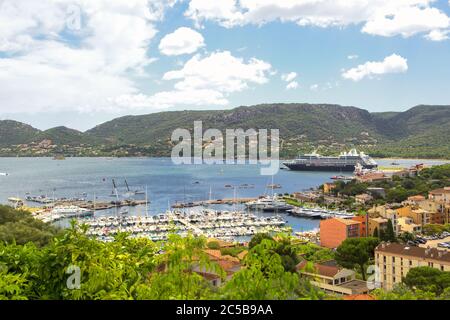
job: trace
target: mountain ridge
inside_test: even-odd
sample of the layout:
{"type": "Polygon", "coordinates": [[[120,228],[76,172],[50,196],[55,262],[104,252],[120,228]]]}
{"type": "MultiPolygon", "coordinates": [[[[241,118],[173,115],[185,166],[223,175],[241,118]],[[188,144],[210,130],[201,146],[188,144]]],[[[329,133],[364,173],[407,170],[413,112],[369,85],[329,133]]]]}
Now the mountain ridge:
{"type": "Polygon", "coordinates": [[[295,150],[307,150],[313,148],[319,148],[326,152],[355,146],[361,149],[370,151],[376,154],[391,156],[394,149],[411,148],[423,156],[445,156],[450,158],[450,144],[446,138],[450,133],[450,106],[440,105],[419,105],[403,112],[391,112],[373,113],[357,107],[332,104],[276,103],[251,106],[241,106],[233,109],[204,111],[170,111],[141,115],[123,116],[98,125],[84,132],[64,127],[57,127],[42,131],[20,122],[9,120],[0,121],[0,146],[9,147],[20,144],[32,144],[47,139],[58,145],[77,147],[85,145],[97,148],[107,148],[108,152],[129,146],[140,150],[131,152],[146,155],[167,155],[171,146],[170,137],[174,129],[181,128],[192,130],[194,121],[203,121],[203,129],[216,128],[223,131],[227,129],[279,129],[284,142],[287,155],[294,154],[295,150]],[[386,147],[392,151],[385,152],[386,147]]]}

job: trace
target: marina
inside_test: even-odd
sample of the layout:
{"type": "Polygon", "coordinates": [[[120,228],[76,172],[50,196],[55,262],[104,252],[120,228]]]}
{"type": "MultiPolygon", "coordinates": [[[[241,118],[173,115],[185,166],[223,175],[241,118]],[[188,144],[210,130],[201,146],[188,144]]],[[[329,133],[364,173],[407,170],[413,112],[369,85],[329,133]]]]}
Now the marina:
{"type": "Polygon", "coordinates": [[[168,233],[176,233],[183,236],[190,233],[196,236],[207,236],[205,237],[224,240],[231,239],[238,237],[247,237],[262,232],[275,232],[290,231],[285,226],[286,222],[279,216],[264,217],[264,218],[240,212],[219,211],[206,209],[199,212],[190,212],[172,211],[154,216],[128,216],[122,217],[114,216],[84,219],[79,222],[89,226],[88,234],[99,238],[106,241],[111,240],[113,236],[119,233],[124,232],[130,233],[134,237],[147,237],[154,241],[167,239],[168,233]]]}
{"type": "MultiPolygon", "coordinates": [[[[204,209],[243,212],[262,218],[280,214],[294,232],[306,232],[317,229],[321,218],[335,214],[331,212],[313,212],[309,214],[298,209],[292,212],[279,210],[275,212],[249,209],[246,203],[260,200],[261,196],[271,198],[272,190],[266,188],[273,180],[269,177],[260,175],[260,166],[246,165],[221,165],[175,166],[169,158],[68,158],[64,161],[54,161],[50,158],[0,158],[0,167],[10,175],[0,177],[0,202],[15,207],[24,206],[33,210],[39,218],[67,226],[68,215],[51,214],[51,209],[58,206],[74,206],[93,211],[92,219],[114,217],[138,217],[155,216],[168,211],[190,212],[204,209]],[[130,191],[143,190],[144,194],[135,194],[126,198],[127,189],[125,179],[130,191]],[[112,179],[118,182],[117,194],[112,198],[112,179]],[[148,190],[148,197],[145,196],[145,186],[148,190]]],[[[275,182],[283,186],[283,193],[309,192],[310,188],[332,181],[331,177],[340,172],[313,172],[280,170],[274,178],[275,182]]],[[[445,162],[428,160],[396,160],[403,167],[409,167],[418,163],[433,165],[445,162]]],[[[389,166],[392,160],[377,160],[380,166],[389,166]]]]}

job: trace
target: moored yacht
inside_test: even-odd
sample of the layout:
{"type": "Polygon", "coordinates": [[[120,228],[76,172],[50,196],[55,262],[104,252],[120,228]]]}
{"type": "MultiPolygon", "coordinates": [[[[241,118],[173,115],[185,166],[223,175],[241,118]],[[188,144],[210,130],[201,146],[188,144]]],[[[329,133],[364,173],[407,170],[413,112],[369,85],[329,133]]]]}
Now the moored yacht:
{"type": "Polygon", "coordinates": [[[248,209],[269,212],[285,212],[288,210],[292,209],[293,207],[289,205],[283,200],[278,199],[278,198],[275,194],[273,197],[267,196],[254,201],[249,202],[245,204],[248,209]]]}
{"type": "Polygon", "coordinates": [[[94,214],[92,210],[81,208],[77,206],[57,206],[52,209],[51,214],[63,216],[61,217],[86,217],[91,216],[94,214]]]}

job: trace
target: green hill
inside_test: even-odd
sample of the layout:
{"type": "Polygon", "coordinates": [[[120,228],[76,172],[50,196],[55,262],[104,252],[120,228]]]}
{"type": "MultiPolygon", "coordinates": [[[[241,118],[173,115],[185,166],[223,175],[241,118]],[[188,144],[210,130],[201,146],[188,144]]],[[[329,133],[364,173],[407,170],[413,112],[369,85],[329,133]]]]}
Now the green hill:
{"type": "Polygon", "coordinates": [[[19,122],[11,120],[4,120],[0,122],[0,146],[6,146],[19,144],[26,143],[31,139],[37,134],[39,133],[39,130],[32,127],[26,124],[19,122]]]}
{"type": "Polygon", "coordinates": [[[27,125],[12,121],[0,121],[0,146],[8,146],[20,143],[38,142],[48,138],[58,145],[78,146],[82,144],[90,146],[92,152],[86,155],[145,155],[154,156],[169,155],[171,149],[170,138],[173,131],[178,128],[193,130],[194,121],[202,121],[204,130],[215,127],[225,133],[225,129],[279,129],[283,141],[282,156],[289,157],[317,147],[321,153],[336,153],[353,146],[377,156],[426,157],[450,158],[450,143],[448,138],[450,133],[450,106],[418,106],[404,112],[371,113],[360,108],[325,104],[264,104],[250,107],[240,107],[230,110],[164,112],[137,116],[126,116],[109,121],[83,133],[69,128],[61,127],[40,131],[27,125]]]}

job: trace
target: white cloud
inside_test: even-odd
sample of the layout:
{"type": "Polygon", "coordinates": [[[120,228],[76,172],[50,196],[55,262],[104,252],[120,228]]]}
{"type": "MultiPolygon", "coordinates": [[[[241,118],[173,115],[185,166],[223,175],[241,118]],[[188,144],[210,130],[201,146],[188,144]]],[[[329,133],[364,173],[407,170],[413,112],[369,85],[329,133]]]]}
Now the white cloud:
{"type": "Polygon", "coordinates": [[[352,80],[356,82],[361,80],[365,78],[373,78],[374,76],[393,73],[405,73],[408,69],[407,59],[404,58],[396,54],[394,54],[388,57],[387,57],[381,62],[368,62],[343,72],[342,76],[346,79],[352,80]]]}
{"type": "Polygon", "coordinates": [[[132,95],[125,95],[115,98],[112,102],[117,105],[126,107],[141,108],[147,108],[152,106],[163,109],[172,107],[178,105],[203,106],[224,106],[228,104],[228,102],[223,93],[215,90],[203,89],[196,89],[190,90],[175,90],[159,92],[150,96],[142,94],[132,95]]]}
{"type": "Polygon", "coordinates": [[[438,30],[434,30],[424,37],[432,41],[437,41],[435,42],[443,41],[449,39],[450,30],[444,31],[438,30]]]}
{"type": "Polygon", "coordinates": [[[297,73],[295,72],[289,72],[291,73],[283,74],[281,75],[281,79],[286,82],[290,82],[294,80],[297,76],[297,73]]]}
{"type": "Polygon", "coordinates": [[[258,84],[263,84],[268,82],[267,74],[271,69],[271,65],[261,60],[253,58],[246,62],[242,59],[232,56],[228,50],[221,52],[215,52],[205,57],[200,55],[196,55],[187,62],[181,70],[176,70],[168,72],[163,76],[163,80],[176,80],[175,88],[178,90],[197,89],[213,89],[222,92],[228,93],[241,91],[247,88],[251,83],[258,84]]]}
{"type": "Polygon", "coordinates": [[[349,60],[354,60],[359,58],[359,56],[355,54],[353,55],[348,55],[347,58],[349,60]]]}
{"type": "Polygon", "coordinates": [[[33,112],[75,110],[82,111],[115,111],[120,107],[111,103],[111,99],[119,96],[140,94],[132,76],[141,74],[144,67],[154,60],[146,54],[149,44],[157,32],[154,23],[162,18],[165,9],[174,2],[154,0],[150,3],[146,0],[95,0],[72,0],[69,7],[66,1],[56,0],[29,1],[24,0],[5,0],[0,11],[0,49],[4,54],[0,61],[0,102],[0,111],[15,112],[33,112]],[[80,29],[71,28],[73,20],[80,19],[80,29]],[[81,16],[76,16],[77,10],[67,10],[76,8],[80,12],[81,16]]]}
{"type": "Polygon", "coordinates": [[[313,91],[318,91],[319,89],[319,85],[318,84],[314,84],[310,86],[310,90],[313,91]]]}
{"type": "Polygon", "coordinates": [[[228,95],[235,92],[239,92],[250,87],[251,84],[255,84],[260,85],[268,82],[268,75],[272,69],[271,65],[263,61],[253,58],[247,61],[242,60],[244,59],[233,57],[229,51],[215,52],[205,56],[198,54],[185,63],[183,67],[179,70],[170,71],[164,74],[163,80],[168,81],[175,81],[173,90],[161,92],[154,95],[148,96],[142,94],[132,96],[126,95],[114,100],[120,105],[130,105],[134,107],[143,107],[155,105],[159,107],[171,107],[179,105],[212,106],[223,106],[228,104],[228,95]]]}
{"type": "Polygon", "coordinates": [[[185,15],[194,20],[197,25],[201,25],[203,21],[214,21],[227,28],[249,24],[261,25],[272,21],[293,22],[301,26],[333,27],[332,26],[342,27],[350,25],[363,25],[362,31],[369,34],[383,36],[401,35],[407,37],[420,33],[428,33],[434,30],[447,30],[450,25],[449,17],[443,12],[433,6],[434,0],[308,0],[223,0],[219,1],[201,0],[191,0],[185,15]]]}
{"type": "Polygon", "coordinates": [[[205,46],[204,39],[202,35],[196,31],[192,29],[185,27],[181,27],[172,33],[165,36],[161,41],[159,45],[159,49],[161,53],[165,55],[172,56],[186,54],[191,54],[195,52],[200,48],[205,46]]]}
{"type": "Polygon", "coordinates": [[[427,32],[445,29],[450,27],[450,19],[445,13],[435,8],[425,8],[416,6],[414,7],[405,7],[395,13],[390,14],[385,12],[376,13],[366,24],[363,29],[363,32],[370,34],[389,37],[397,35],[400,35],[404,37],[409,37],[419,33],[427,32]]]}
{"type": "Polygon", "coordinates": [[[297,81],[293,81],[289,83],[286,87],[287,90],[297,89],[299,86],[298,82],[297,81]]]}

